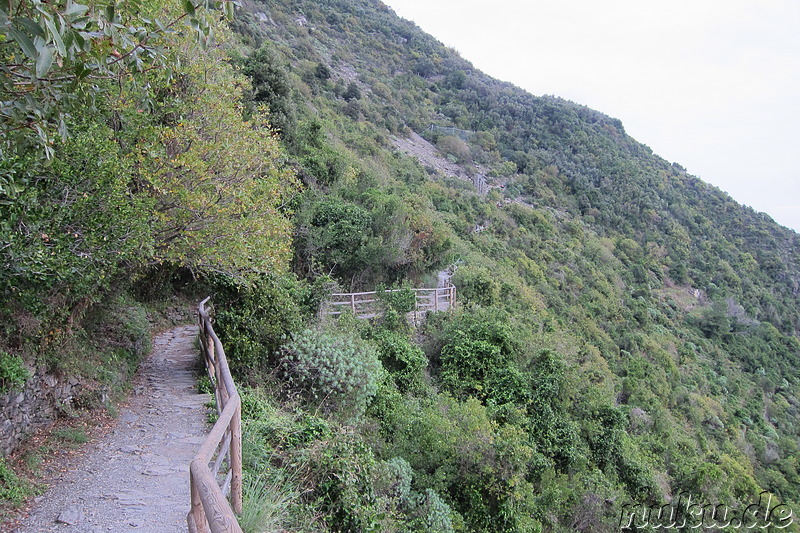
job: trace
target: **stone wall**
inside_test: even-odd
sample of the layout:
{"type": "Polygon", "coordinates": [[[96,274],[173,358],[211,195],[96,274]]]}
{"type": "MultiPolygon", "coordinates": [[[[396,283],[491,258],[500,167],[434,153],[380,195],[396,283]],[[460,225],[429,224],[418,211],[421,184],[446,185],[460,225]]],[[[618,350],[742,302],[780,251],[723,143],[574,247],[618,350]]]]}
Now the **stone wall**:
{"type": "Polygon", "coordinates": [[[61,414],[72,411],[74,400],[82,389],[81,383],[75,378],[59,378],[52,374],[40,374],[36,373],[25,385],[5,394],[0,395],[0,450],[0,456],[7,456],[29,435],[41,427],[50,423],[61,414]]]}

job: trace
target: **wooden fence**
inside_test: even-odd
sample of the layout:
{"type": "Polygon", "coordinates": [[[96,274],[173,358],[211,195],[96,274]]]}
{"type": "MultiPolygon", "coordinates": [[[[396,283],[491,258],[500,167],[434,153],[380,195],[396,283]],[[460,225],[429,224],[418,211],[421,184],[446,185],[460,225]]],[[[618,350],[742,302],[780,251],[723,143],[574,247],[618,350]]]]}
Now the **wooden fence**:
{"type": "Polygon", "coordinates": [[[450,126],[441,126],[434,124],[432,124],[425,130],[443,133],[454,136],[459,136],[462,140],[467,141],[474,133],[473,131],[461,129],[450,126]]]}
{"type": "Polygon", "coordinates": [[[323,315],[339,315],[349,310],[355,316],[359,318],[373,318],[381,314],[379,294],[386,292],[395,292],[405,290],[412,290],[415,294],[415,308],[413,313],[415,321],[419,319],[419,315],[432,311],[444,311],[454,307],[456,300],[456,286],[450,285],[446,287],[434,288],[394,289],[383,291],[376,291],[353,293],[333,293],[327,309],[322,312],[323,315]]]}
{"type": "Polygon", "coordinates": [[[213,328],[205,305],[210,298],[206,298],[198,306],[200,345],[208,374],[215,392],[218,418],[206,439],[190,464],[191,509],[187,517],[189,533],[243,533],[235,515],[242,512],[241,400],[230,372],[223,347],[213,328]],[[224,464],[225,470],[220,472],[224,464]]]}

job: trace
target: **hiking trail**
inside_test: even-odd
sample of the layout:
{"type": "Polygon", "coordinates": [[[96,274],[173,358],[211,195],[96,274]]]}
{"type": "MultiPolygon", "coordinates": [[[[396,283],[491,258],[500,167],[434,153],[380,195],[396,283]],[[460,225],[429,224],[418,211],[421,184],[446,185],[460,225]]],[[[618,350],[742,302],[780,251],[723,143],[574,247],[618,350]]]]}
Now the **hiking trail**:
{"type": "Polygon", "coordinates": [[[139,531],[150,533],[173,533],[186,530],[186,516],[190,506],[189,465],[199,447],[206,437],[209,426],[205,404],[211,400],[211,395],[197,393],[194,368],[199,356],[194,344],[198,327],[184,325],[158,334],[154,339],[154,351],[140,366],[127,404],[122,407],[115,428],[105,436],[90,444],[73,469],[61,475],[47,491],[36,499],[28,514],[12,532],[21,533],[61,532],[66,533],[97,533],[139,531]]]}

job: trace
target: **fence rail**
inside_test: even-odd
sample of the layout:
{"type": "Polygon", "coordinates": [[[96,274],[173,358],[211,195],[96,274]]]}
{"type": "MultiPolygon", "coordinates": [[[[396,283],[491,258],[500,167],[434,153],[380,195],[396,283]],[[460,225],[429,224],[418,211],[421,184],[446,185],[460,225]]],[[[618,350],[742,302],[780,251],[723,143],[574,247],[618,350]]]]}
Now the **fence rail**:
{"type": "Polygon", "coordinates": [[[460,137],[463,140],[467,141],[474,133],[474,131],[462,129],[450,126],[441,126],[434,124],[432,124],[425,130],[430,131],[438,132],[460,137]]]}
{"type": "Polygon", "coordinates": [[[210,317],[205,307],[210,298],[205,298],[198,307],[200,345],[209,378],[214,388],[218,415],[218,419],[190,464],[191,508],[187,516],[189,533],[243,533],[235,515],[242,512],[242,469],[241,400],[230,372],[223,347],[212,326],[210,317]]]}
{"type": "Polygon", "coordinates": [[[348,310],[355,316],[359,318],[372,318],[381,314],[379,295],[389,292],[396,292],[406,290],[412,290],[415,294],[415,308],[413,312],[416,320],[419,314],[430,312],[443,311],[454,308],[456,300],[456,287],[452,284],[446,287],[432,288],[398,289],[352,293],[336,293],[331,295],[331,300],[322,315],[340,315],[348,310]]]}

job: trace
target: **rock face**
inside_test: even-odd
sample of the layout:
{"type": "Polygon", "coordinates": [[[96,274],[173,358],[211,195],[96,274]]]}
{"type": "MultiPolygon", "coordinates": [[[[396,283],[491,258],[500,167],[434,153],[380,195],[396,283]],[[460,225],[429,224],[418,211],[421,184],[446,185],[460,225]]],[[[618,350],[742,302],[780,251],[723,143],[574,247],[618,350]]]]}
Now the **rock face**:
{"type": "Polygon", "coordinates": [[[37,373],[22,387],[0,396],[0,456],[5,456],[12,452],[23,439],[40,427],[49,423],[61,413],[71,410],[74,399],[78,397],[83,388],[82,384],[76,379],[59,378],[49,373],[37,373]]]}

